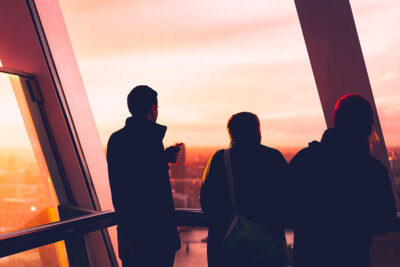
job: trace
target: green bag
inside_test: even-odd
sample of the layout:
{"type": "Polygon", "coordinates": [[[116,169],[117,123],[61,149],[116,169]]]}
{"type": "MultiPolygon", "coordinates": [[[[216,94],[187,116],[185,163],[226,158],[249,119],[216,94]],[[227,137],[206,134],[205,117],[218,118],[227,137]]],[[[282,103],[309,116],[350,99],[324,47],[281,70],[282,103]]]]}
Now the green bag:
{"type": "MultiPolygon", "coordinates": [[[[261,225],[236,213],[226,234],[222,247],[225,252],[233,257],[243,258],[248,260],[257,266],[285,266],[286,257],[286,242],[284,233],[275,233],[267,229],[261,225]]],[[[230,195],[233,208],[236,210],[235,196],[231,163],[230,158],[230,150],[224,150],[225,165],[230,195]]]]}

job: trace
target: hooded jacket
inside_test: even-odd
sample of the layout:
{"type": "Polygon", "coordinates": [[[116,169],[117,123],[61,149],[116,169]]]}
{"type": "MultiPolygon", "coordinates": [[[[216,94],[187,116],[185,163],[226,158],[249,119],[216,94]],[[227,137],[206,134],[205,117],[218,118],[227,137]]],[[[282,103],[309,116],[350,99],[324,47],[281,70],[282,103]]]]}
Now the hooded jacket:
{"type": "Polygon", "coordinates": [[[335,266],[347,267],[369,266],[369,250],[373,234],[386,233],[394,223],[396,216],[395,202],[387,169],[381,162],[369,154],[369,145],[367,140],[356,141],[349,138],[345,134],[334,128],[330,128],[324,134],[320,142],[315,141],[309,144],[309,147],[302,150],[293,158],[289,165],[289,175],[291,182],[289,189],[292,205],[293,222],[295,231],[294,250],[294,267],[335,266]]]}

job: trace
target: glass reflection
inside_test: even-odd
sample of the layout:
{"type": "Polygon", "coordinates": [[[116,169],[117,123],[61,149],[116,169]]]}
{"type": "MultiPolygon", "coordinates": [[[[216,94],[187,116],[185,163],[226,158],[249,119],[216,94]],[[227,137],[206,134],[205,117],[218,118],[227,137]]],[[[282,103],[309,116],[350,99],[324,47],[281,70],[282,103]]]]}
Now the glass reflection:
{"type": "MultiPolygon", "coordinates": [[[[0,137],[0,234],[6,233],[52,222],[59,221],[59,217],[57,209],[58,202],[47,166],[27,103],[21,81],[18,76],[0,73],[0,124],[1,128],[0,137]]],[[[0,259],[0,266],[68,266],[65,247],[63,242],[53,244],[0,259]]]]}
{"type": "Polygon", "coordinates": [[[59,242],[33,249],[9,256],[0,258],[0,266],[4,266],[33,267],[69,267],[64,241],[59,242]]]}

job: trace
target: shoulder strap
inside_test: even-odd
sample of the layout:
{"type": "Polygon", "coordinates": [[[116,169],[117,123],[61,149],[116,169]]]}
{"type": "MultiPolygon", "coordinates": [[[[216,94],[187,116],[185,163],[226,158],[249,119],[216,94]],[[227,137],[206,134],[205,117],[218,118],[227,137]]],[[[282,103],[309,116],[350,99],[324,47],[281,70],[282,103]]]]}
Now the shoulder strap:
{"type": "Polygon", "coordinates": [[[232,205],[234,209],[236,209],[236,205],[234,188],[234,184],[232,170],[230,155],[230,149],[225,149],[224,152],[225,170],[226,170],[227,178],[227,182],[231,200],[232,205]]]}

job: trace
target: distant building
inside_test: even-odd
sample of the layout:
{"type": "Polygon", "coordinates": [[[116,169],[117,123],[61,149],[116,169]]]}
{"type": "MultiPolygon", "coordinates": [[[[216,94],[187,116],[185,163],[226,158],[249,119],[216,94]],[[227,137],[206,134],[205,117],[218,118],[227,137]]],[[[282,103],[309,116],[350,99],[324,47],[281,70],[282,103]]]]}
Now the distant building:
{"type": "Polygon", "coordinates": [[[176,162],[177,163],[171,164],[170,172],[171,170],[170,177],[173,178],[185,178],[186,157],[186,155],[185,144],[182,144],[180,148],[181,148],[176,162]]]}
{"type": "Polygon", "coordinates": [[[16,167],[16,158],[13,156],[9,156],[8,161],[8,168],[9,172],[15,172],[17,168],[16,167]]]}

